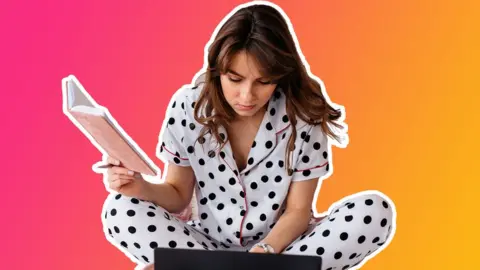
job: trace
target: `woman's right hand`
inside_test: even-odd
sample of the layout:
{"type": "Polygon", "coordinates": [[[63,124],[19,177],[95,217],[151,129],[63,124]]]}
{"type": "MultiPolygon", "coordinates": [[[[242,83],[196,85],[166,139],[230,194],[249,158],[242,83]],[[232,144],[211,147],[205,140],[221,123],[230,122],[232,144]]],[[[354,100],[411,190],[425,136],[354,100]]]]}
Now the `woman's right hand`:
{"type": "Polygon", "coordinates": [[[119,161],[112,158],[108,156],[107,162],[110,166],[107,170],[107,183],[109,188],[117,192],[126,196],[141,199],[148,200],[147,195],[149,187],[149,183],[144,179],[140,173],[129,170],[123,166],[119,161]]]}

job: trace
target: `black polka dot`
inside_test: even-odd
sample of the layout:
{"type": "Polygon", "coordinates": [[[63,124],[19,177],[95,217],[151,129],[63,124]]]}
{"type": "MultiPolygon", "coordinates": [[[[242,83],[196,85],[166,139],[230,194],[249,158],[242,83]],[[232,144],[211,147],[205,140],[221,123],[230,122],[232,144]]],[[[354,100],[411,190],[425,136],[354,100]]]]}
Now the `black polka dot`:
{"type": "Polygon", "coordinates": [[[254,148],[256,145],[256,141],[253,141],[252,146],[250,147],[254,148]]]}
{"type": "Polygon", "coordinates": [[[308,156],[303,156],[302,158],[302,162],[307,163],[308,163],[310,159],[309,158],[308,156]]]}
{"type": "Polygon", "coordinates": [[[319,150],[321,146],[320,143],[316,142],[313,144],[313,148],[316,150],[319,150]]]}
{"type": "Polygon", "coordinates": [[[128,210],[127,213],[128,216],[131,217],[135,216],[135,211],[133,210],[128,210]]]}
{"type": "Polygon", "coordinates": [[[353,216],[352,215],[349,215],[345,216],[345,221],[348,222],[352,221],[353,220],[353,216]]]}
{"type": "Polygon", "coordinates": [[[239,197],[245,198],[245,194],[244,191],[240,191],[239,195],[241,196],[239,197]]]}
{"type": "Polygon", "coordinates": [[[184,127],[186,127],[186,119],[184,119],[181,121],[181,125],[184,127]]]}
{"type": "Polygon", "coordinates": [[[322,236],[327,237],[329,236],[330,232],[328,229],[324,231],[323,230],[322,236]]]}
{"type": "Polygon", "coordinates": [[[383,207],[388,209],[388,203],[385,201],[382,202],[383,207]]]}
{"type": "Polygon", "coordinates": [[[274,210],[274,211],[278,209],[279,208],[279,204],[273,204],[272,206],[272,210],[274,210]]]}
{"type": "Polygon", "coordinates": [[[142,255],[142,258],[147,262],[149,262],[149,260],[146,256],[142,255]]]}
{"type": "Polygon", "coordinates": [[[185,228],[184,227],[184,231],[183,231],[185,235],[189,236],[190,234],[189,230],[185,228]]]}
{"type": "Polygon", "coordinates": [[[202,219],[204,220],[208,218],[208,214],[204,213],[202,213],[201,216],[202,219]]]}
{"type": "Polygon", "coordinates": [[[387,224],[387,220],[385,217],[383,220],[382,218],[380,225],[381,223],[381,227],[385,227],[387,224]]]}
{"type": "Polygon", "coordinates": [[[202,188],[204,188],[205,184],[203,181],[199,181],[199,186],[202,188]]]}
{"type": "Polygon", "coordinates": [[[147,229],[148,229],[149,232],[155,232],[156,230],[156,226],[154,225],[149,225],[147,229]]]}
{"type": "Polygon", "coordinates": [[[273,166],[273,162],[269,161],[266,163],[266,168],[271,168],[273,166]]]}
{"type": "Polygon", "coordinates": [[[226,191],[224,187],[222,186],[220,186],[219,189],[223,192],[225,192],[226,191]]]}
{"type": "Polygon", "coordinates": [[[364,223],[366,224],[370,224],[372,220],[371,216],[368,216],[368,215],[364,217],[364,223]]]}
{"type": "Polygon", "coordinates": [[[193,243],[189,241],[188,240],[187,245],[188,247],[193,248],[194,247],[194,243],[193,243]]]}
{"type": "Polygon", "coordinates": [[[361,235],[358,239],[358,243],[361,244],[365,242],[366,238],[366,237],[362,235],[362,237],[361,235]]]}
{"type": "Polygon", "coordinates": [[[128,248],[128,246],[126,242],[125,241],[121,241],[121,245],[126,248],[128,248]]]}
{"type": "Polygon", "coordinates": [[[229,184],[231,185],[235,185],[236,183],[236,182],[235,178],[231,177],[229,180],[229,184]]]}
{"type": "Polygon", "coordinates": [[[308,176],[312,173],[311,172],[308,168],[307,170],[303,170],[302,174],[304,175],[302,176],[308,176]]]}
{"type": "Polygon", "coordinates": [[[304,140],[306,138],[307,134],[305,131],[303,131],[300,136],[302,140],[303,139],[304,140]]]}
{"type": "Polygon", "coordinates": [[[316,232],[314,231],[307,237],[313,237],[311,236],[315,235],[316,232]]]}
{"type": "Polygon", "coordinates": [[[268,141],[265,143],[265,147],[268,149],[270,149],[273,145],[272,141],[268,141]]]}
{"type": "Polygon", "coordinates": [[[303,252],[307,250],[308,246],[307,245],[303,245],[300,247],[300,251],[303,252]]]}
{"type": "Polygon", "coordinates": [[[200,202],[201,205],[205,205],[207,203],[208,199],[205,197],[201,199],[200,202]]]}
{"type": "Polygon", "coordinates": [[[270,113],[271,116],[274,116],[276,111],[275,112],[275,108],[271,108],[270,113]]]}
{"type": "Polygon", "coordinates": [[[250,204],[252,205],[250,206],[257,207],[258,206],[258,202],[254,201],[253,200],[250,204]]]}
{"type": "Polygon", "coordinates": [[[263,221],[267,220],[266,219],[266,215],[265,214],[261,214],[260,216],[260,220],[263,221]]]}
{"type": "Polygon", "coordinates": [[[271,191],[268,195],[269,198],[272,199],[274,198],[276,194],[275,193],[274,191],[271,191]]]}
{"type": "Polygon", "coordinates": [[[365,199],[365,204],[369,206],[373,204],[373,200],[369,199],[367,199],[366,201],[365,199]]]}
{"type": "Polygon", "coordinates": [[[323,247],[319,247],[318,249],[317,247],[316,254],[319,255],[323,255],[325,251],[323,247]]]}
{"type": "Polygon", "coordinates": [[[221,158],[224,159],[226,155],[225,154],[222,150],[220,153],[221,158]]]}
{"type": "Polygon", "coordinates": [[[150,243],[150,247],[153,249],[157,248],[158,246],[157,242],[153,241],[151,242],[150,243]]]}
{"type": "Polygon", "coordinates": [[[129,225],[128,230],[131,234],[134,234],[136,232],[136,228],[132,226],[130,226],[129,225]]]}
{"type": "Polygon", "coordinates": [[[118,200],[123,196],[121,194],[117,194],[115,197],[116,200],[118,200]]]}
{"type": "Polygon", "coordinates": [[[199,164],[202,166],[206,164],[205,163],[204,159],[200,158],[199,160],[199,164]]]}
{"type": "Polygon", "coordinates": [[[171,226],[169,226],[167,227],[168,231],[173,232],[175,231],[175,227],[171,226]]]}
{"type": "Polygon", "coordinates": [[[180,159],[178,157],[174,157],[173,159],[176,164],[179,164],[180,163],[180,159]]]}
{"type": "Polygon", "coordinates": [[[282,121],[285,123],[287,123],[289,120],[287,115],[285,115],[282,117],[282,121]]]}
{"type": "Polygon", "coordinates": [[[211,200],[215,200],[216,196],[214,193],[210,193],[208,198],[211,200]]]}
{"type": "Polygon", "coordinates": [[[142,248],[141,247],[139,244],[135,242],[133,245],[138,249],[142,248]]]}
{"type": "Polygon", "coordinates": [[[246,227],[248,230],[252,230],[253,228],[253,224],[251,223],[247,223],[246,227]]]}
{"type": "Polygon", "coordinates": [[[175,123],[175,119],[174,118],[170,118],[168,122],[169,125],[173,125],[175,123]]]}
{"type": "Polygon", "coordinates": [[[349,268],[351,266],[349,265],[344,265],[346,266],[342,267],[342,270],[345,270],[349,268]]]}
{"type": "Polygon", "coordinates": [[[349,203],[347,206],[348,209],[350,209],[354,208],[355,204],[356,203],[349,203]]]}
{"type": "Polygon", "coordinates": [[[339,259],[342,257],[342,253],[341,252],[337,252],[334,254],[334,258],[338,260],[339,259]]]}
{"type": "Polygon", "coordinates": [[[281,169],[284,165],[284,161],[280,160],[279,162],[278,160],[278,165],[281,169]]]}
{"type": "Polygon", "coordinates": [[[290,246],[286,248],[286,251],[290,251],[293,247],[294,246],[290,246]]]}
{"type": "Polygon", "coordinates": [[[190,153],[190,154],[194,152],[194,147],[192,146],[188,146],[187,149],[188,153],[190,153]]]}
{"type": "Polygon", "coordinates": [[[217,209],[220,210],[224,209],[224,205],[225,204],[221,203],[217,205],[217,209]]]}
{"type": "Polygon", "coordinates": [[[323,156],[326,160],[328,156],[328,153],[325,151],[323,152],[323,156]]]}
{"type": "Polygon", "coordinates": [[[344,232],[340,234],[340,238],[343,242],[344,241],[348,239],[348,233],[344,232]]]}
{"type": "Polygon", "coordinates": [[[209,234],[209,232],[208,228],[204,228],[204,232],[207,234],[209,234]]]}
{"type": "Polygon", "coordinates": [[[264,175],[261,177],[261,181],[265,183],[268,182],[268,176],[264,175]]]}
{"type": "Polygon", "coordinates": [[[274,180],[274,181],[278,183],[281,182],[282,178],[280,175],[277,175],[274,180]]]}
{"type": "Polygon", "coordinates": [[[235,204],[237,203],[236,199],[232,198],[231,197],[231,201],[234,205],[235,204]]]}
{"type": "Polygon", "coordinates": [[[170,241],[169,243],[169,247],[171,248],[175,248],[177,245],[178,244],[174,241],[170,241]]]}
{"type": "Polygon", "coordinates": [[[271,123],[269,121],[266,125],[266,129],[270,131],[271,129],[272,131],[273,127],[271,123]]]}
{"type": "Polygon", "coordinates": [[[221,172],[225,171],[226,167],[224,164],[220,164],[222,165],[219,165],[218,170],[221,172]]]}
{"type": "Polygon", "coordinates": [[[111,217],[112,216],[115,216],[117,214],[117,210],[116,209],[112,209],[110,212],[111,217]]]}
{"type": "Polygon", "coordinates": [[[355,258],[357,254],[356,253],[352,253],[349,258],[350,259],[351,259],[355,258]]]}
{"type": "Polygon", "coordinates": [[[247,162],[250,166],[251,165],[254,163],[254,159],[251,157],[250,157],[247,162]]]}
{"type": "Polygon", "coordinates": [[[372,243],[376,243],[381,239],[379,237],[375,237],[372,241],[372,243]]]}
{"type": "Polygon", "coordinates": [[[233,222],[232,218],[228,218],[226,221],[227,226],[228,225],[231,225],[233,222]]]}
{"type": "Polygon", "coordinates": [[[120,233],[120,231],[118,227],[116,226],[114,226],[114,230],[116,233],[120,233]]]}
{"type": "Polygon", "coordinates": [[[195,124],[194,123],[190,123],[189,126],[190,129],[193,130],[195,129],[195,124]]]}
{"type": "Polygon", "coordinates": [[[214,177],[213,173],[209,172],[211,173],[208,174],[211,179],[214,179],[214,177]]]}
{"type": "Polygon", "coordinates": [[[250,185],[251,189],[257,189],[258,186],[256,182],[252,182],[250,185]]]}
{"type": "Polygon", "coordinates": [[[139,204],[139,200],[135,198],[132,198],[131,201],[133,204],[139,204]]]}

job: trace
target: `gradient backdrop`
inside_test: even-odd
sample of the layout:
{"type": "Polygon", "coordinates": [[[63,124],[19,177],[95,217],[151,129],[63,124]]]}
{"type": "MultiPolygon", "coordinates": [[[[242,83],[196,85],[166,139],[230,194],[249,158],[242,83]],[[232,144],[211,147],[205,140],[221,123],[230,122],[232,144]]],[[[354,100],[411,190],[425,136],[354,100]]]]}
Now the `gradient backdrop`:
{"type": "MultiPolygon", "coordinates": [[[[188,83],[203,64],[204,47],[216,25],[239,1],[59,1],[0,1],[0,76],[2,103],[0,107],[2,180],[1,195],[1,269],[134,269],[134,264],[108,242],[103,235],[100,215],[106,193],[101,176],[91,172],[91,165],[101,158],[100,154],[62,112],[61,78],[74,73],[96,100],[106,107],[160,168],[164,166],[154,155],[158,135],[170,96],[181,86],[188,83]]],[[[334,148],[334,174],[322,187],[317,208],[323,212],[330,204],[344,196],[367,189],[378,189],[390,196],[397,206],[398,216],[397,232],[389,247],[365,265],[363,269],[473,269],[478,261],[478,202],[473,199],[479,195],[479,101],[480,23],[478,13],[480,5],[477,1],[284,1],[276,1],[289,15],[311,70],[325,82],[330,99],[346,107],[350,144],[346,149],[334,148]]]]}

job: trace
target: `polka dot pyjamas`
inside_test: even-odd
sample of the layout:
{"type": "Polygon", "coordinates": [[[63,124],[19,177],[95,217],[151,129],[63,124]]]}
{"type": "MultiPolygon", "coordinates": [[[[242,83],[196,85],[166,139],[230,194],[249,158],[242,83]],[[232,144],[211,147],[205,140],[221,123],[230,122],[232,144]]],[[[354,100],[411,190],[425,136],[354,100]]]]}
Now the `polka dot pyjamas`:
{"type": "MultiPolygon", "coordinates": [[[[196,141],[202,127],[194,118],[193,108],[200,92],[198,87],[186,88],[178,90],[170,102],[159,139],[157,155],[164,163],[192,167],[196,177],[195,193],[197,200],[199,219],[184,223],[153,203],[118,195],[111,195],[104,207],[104,225],[107,238],[140,263],[152,262],[154,247],[191,248],[214,250],[221,249],[245,251],[264,238],[274,226],[283,212],[290,185],[295,182],[327,178],[333,171],[331,164],[331,145],[320,126],[307,124],[298,117],[295,127],[297,133],[294,150],[291,157],[292,170],[286,170],[285,151],[293,127],[286,114],[285,97],[280,88],[276,89],[271,99],[248,156],[247,166],[241,170],[237,167],[229,142],[220,151],[216,151],[216,140],[208,133],[196,141]]],[[[379,192],[364,192],[346,198],[333,205],[325,218],[310,225],[306,232],[285,249],[283,253],[322,256],[324,269],[348,269],[368,259],[388,241],[395,228],[395,209],[389,199],[379,192]]],[[[226,130],[219,126],[220,137],[228,137],[226,130]]]]}

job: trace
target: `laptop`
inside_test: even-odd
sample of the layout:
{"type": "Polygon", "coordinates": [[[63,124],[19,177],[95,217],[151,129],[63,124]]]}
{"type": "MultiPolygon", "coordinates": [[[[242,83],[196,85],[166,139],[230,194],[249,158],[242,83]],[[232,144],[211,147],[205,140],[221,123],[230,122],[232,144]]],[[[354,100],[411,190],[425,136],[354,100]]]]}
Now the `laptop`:
{"type": "Polygon", "coordinates": [[[322,259],[318,256],[292,255],[280,254],[267,254],[222,250],[211,251],[205,250],[182,249],[168,248],[156,248],[154,252],[154,260],[155,270],[246,270],[266,270],[270,269],[281,270],[320,270],[322,265],[322,259]]]}

